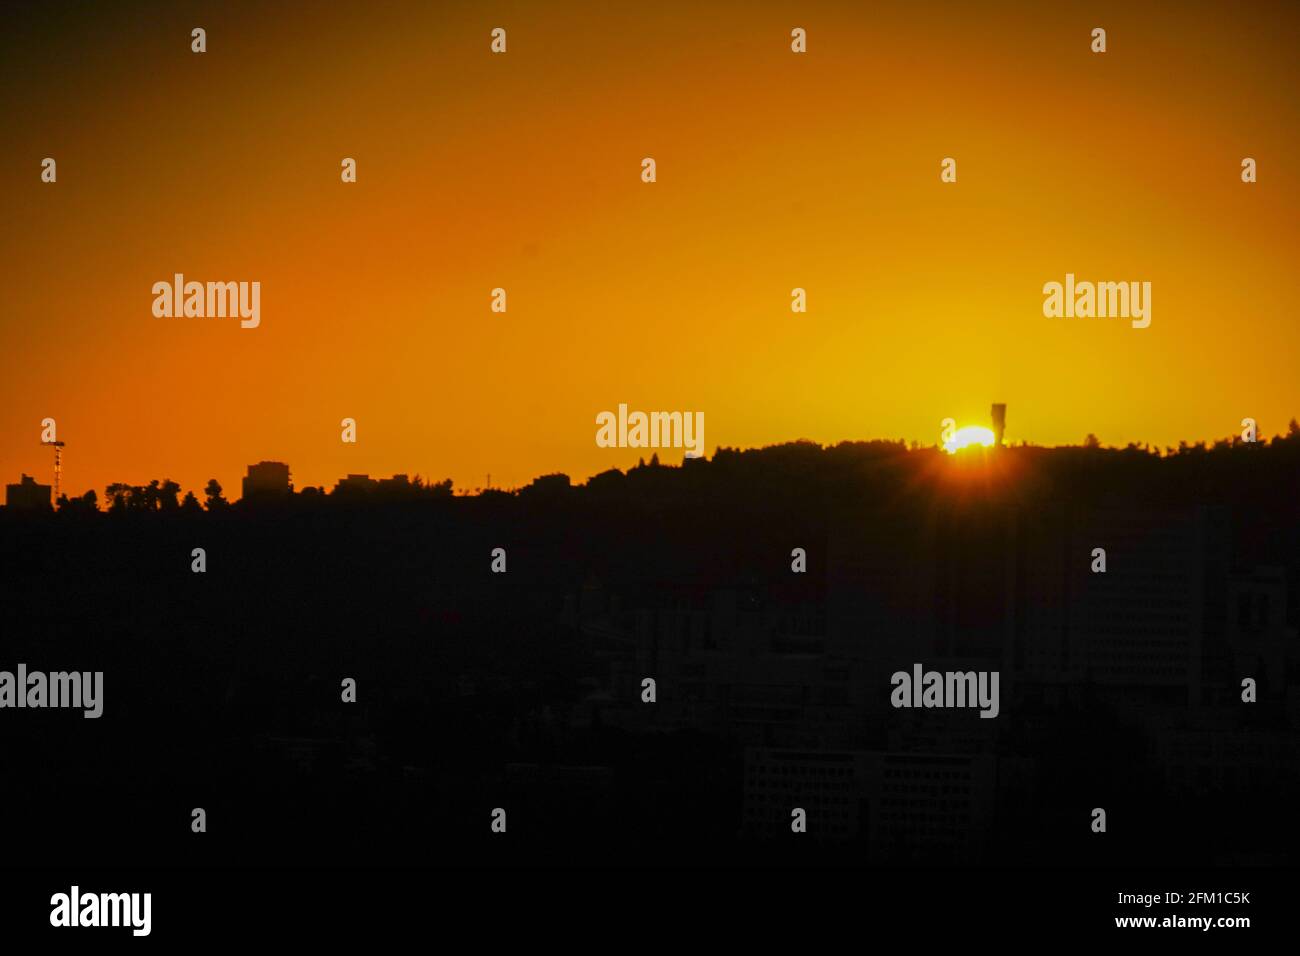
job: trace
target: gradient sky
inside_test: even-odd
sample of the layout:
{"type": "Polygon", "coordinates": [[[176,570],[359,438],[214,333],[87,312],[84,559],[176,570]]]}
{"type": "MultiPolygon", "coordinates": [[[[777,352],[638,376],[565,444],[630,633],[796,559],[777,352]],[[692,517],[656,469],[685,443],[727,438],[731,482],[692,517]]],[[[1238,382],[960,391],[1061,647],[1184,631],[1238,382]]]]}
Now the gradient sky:
{"type": "Polygon", "coordinates": [[[213,475],[234,493],[248,462],[287,460],[299,488],[356,472],[452,477],[458,487],[524,484],[535,475],[562,470],[577,479],[634,463],[649,450],[597,448],[595,415],[626,401],[632,409],[705,411],[707,447],[891,437],[935,443],[943,417],[984,424],[991,401],[1008,403],[1008,441],[1174,444],[1235,434],[1248,414],[1271,436],[1300,412],[1300,315],[1296,315],[1299,14],[1295,5],[1002,4],[934,3],[557,3],[95,4],[5,8],[0,46],[5,307],[0,315],[0,477],[51,476],[51,455],[39,446],[41,418],[55,417],[66,445],[65,491],[169,477],[196,491],[213,475]],[[151,285],[178,272],[197,280],[262,282],[262,327],[244,331],[235,320],[155,319],[151,285]],[[1152,282],[1153,323],[1042,317],[1042,285],[1070,272],[1081,279],[1152,282]],[[508,29],[508,54],[489,54],[489,30],[508,29]],[[340,183],[342,157],[358,159],[358,184],[340,183]],[[809,53],[789,52],[792,27],[808,30],[809,53]],[[1259,161],[1259,183],[1240,183],[1243,156],[1259,161]],[[1092,27],[1108,29],[1108,53],[1089,52],[1092,27]],[[958,159],[958,183],[939,182],[943,156],[958,159]],[[488,311],[494,286],[508,289],[509,312],[488,311]],[[58,184],[39,182],[43,157],[57,158],[58,184]],[[358,444],[340,442],[341,418],[358,420],[358,444]],[[789,311],[794,286],[808,289],[808,314],[789,311]],[[192,27],[207,29],[208,53],[190,53],[192,27]],[[642,157],[658,160],[658,183],[640,182],[642,157]]]}

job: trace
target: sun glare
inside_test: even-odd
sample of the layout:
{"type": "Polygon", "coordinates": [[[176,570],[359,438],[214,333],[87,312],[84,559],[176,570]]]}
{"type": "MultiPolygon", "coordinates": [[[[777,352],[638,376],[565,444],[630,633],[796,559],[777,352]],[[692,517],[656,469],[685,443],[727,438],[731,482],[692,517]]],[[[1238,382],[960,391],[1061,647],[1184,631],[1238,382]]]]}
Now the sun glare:
{"type": "Polygon", "coordinates": [[[992,429],[980,426],[966,426],[957,430],[950,439],[944,442],[944,448],[950,454],[954,454],[961,449],[973,446],[993,447],[995,438],[992,429]]]}

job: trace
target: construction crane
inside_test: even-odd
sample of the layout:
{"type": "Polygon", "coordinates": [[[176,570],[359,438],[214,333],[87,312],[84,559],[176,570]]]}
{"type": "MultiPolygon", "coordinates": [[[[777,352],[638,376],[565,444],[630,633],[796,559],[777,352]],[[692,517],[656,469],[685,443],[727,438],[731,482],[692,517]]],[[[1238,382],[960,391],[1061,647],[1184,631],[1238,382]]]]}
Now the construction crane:
{"type": "Polygon", "coordinates": [[[62,452],[65,442],[61,441],[42,442],[42,445],[54,447],[55,456],[54,463],[54,486],[53,490],[56,507],[60,495],[62,464],[61,460],[62,452]]]}

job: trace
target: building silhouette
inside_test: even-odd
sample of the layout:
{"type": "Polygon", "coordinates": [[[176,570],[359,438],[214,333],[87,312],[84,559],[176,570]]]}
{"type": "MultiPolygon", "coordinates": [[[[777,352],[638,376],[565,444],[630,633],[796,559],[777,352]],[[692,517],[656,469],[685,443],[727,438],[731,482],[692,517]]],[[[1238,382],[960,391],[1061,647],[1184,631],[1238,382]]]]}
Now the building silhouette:
{"type": "Polygon", "coordinates": [[[246,475],[242,481],[242,495],[244,499],[283,496],[293,493],[290,478],[290,470],[288,464],[272,461],[264,461],[248,466],[246,475]]]}
{"type": "Polygon", "coordinates": [[[331,493],[345,495],[371,491],[378,487],[378,482],[365,474],[348,474],[345,478],[339,479],[331,493]]]}
{"type": "Polygon", "coordinates": [[[346,497],[352,495],[376,492],[381,492],[387,495],[411,491],[413,487],[408,474],[396,474],[389,478],[372,478],[367,474],[349,474],[337,482],[332,493],[346,497]]]}
{"type": "Polygon", "coordinates": [[[20,483],[6,485],[6,504],[9,509],[17,511],[30,511],[49,510],[51,506],[51,486],[37,483],[30,475],[22,474],[20,483]]]}
{"type": "Polygon", "coordinates": [[[863,840],[871,858],[878,862],[969,862],[979,859],[995,809],[996,787],[996,759],[988,755],[930,754],[860,751],[804,751],[749,747],[745,752],[743,831],[747,837],[762,839],[789,832],[792,807],[805,809],[809,836],[814,841],[863,840]]]}

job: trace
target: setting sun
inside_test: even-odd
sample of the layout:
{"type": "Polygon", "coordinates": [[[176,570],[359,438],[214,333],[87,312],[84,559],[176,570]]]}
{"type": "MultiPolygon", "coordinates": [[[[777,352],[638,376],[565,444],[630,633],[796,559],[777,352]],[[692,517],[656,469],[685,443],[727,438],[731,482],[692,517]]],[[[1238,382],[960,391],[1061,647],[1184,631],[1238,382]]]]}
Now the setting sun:
{"type": "Polygon", "coordinates": [[[950,454],[954,454],[960,449],[972,446],[992,447],[996,441],[992,429],[980,426],[965,426],[955,432],[953,436],[944,442],[944,449],[950,454]]]}

